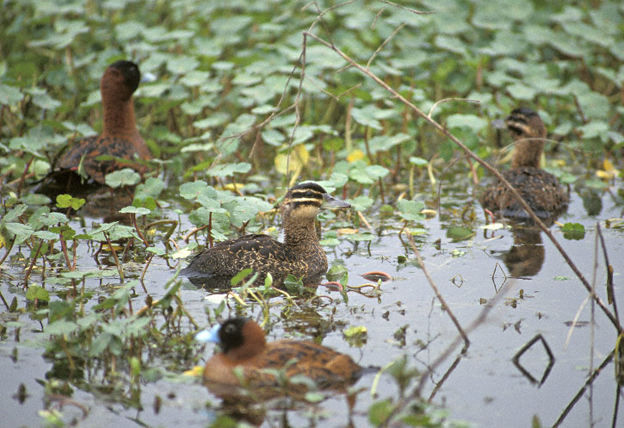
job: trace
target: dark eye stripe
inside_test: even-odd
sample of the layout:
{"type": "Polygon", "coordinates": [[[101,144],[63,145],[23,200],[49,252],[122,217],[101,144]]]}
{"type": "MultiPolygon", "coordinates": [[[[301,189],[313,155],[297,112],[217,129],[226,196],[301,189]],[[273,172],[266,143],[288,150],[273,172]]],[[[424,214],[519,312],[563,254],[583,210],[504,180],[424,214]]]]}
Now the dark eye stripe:
{"type": "Polygon", "coordinates": [[[515,115],[511,115],[507,120],[508,123],[512,123],[514,122],[523,124],[527,124],[528,122],[526,117],[525,116],[515,115]]]}
{"type": "Polygon", "coordinates": [[[322,198],[322,193],[317,191],[311,190],[298,189],[293,191],[292,192],[292,197],[295,198],[301,197],[316,198],[322,198]]]}

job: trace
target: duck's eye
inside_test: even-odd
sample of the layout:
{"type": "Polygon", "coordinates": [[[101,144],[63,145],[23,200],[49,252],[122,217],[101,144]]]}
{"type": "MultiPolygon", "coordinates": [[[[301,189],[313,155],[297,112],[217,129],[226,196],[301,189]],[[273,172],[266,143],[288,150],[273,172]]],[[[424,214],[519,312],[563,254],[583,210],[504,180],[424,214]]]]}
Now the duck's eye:
{"type": "Polygon", "coordinates": [[[235,334],[236,330],[236,326],[232,324],[230,324],[226,326],[224,330],[226,334],[235,334]]]}

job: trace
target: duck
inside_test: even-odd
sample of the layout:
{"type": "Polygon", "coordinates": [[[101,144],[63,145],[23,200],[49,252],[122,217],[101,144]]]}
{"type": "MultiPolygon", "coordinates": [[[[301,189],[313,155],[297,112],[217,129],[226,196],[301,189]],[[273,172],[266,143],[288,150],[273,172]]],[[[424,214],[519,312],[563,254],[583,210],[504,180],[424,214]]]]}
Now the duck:
{"type": "Polygon", "coordinates": [[[133,163],[136,159],[145,160],[153,159],[151,152],[137,129],[134,109],[133,94],[137,89],[141,80],[141,75],[138,65],[132,61],[118,60],[107,67],[100,81],[100,88],[103,110],[103,130],[101,134],[87,137],[70,146],[67,151],[61,154],[56,164],[57,168],[55,178],[56,182],[71,180],[72,174],[67,174],[68,171],[76,172],[97,184],[105,184],[105,174],[128,167],[142,173],[146,171],[146,166],[133,163]],[[121,162],[115,159],[107,160],[96,159],[103,155],[126,160],[130,162],[121,162]],[[66,178],[59,179],[60,175],[66,178]]]}
{"type": "Polygon", "coordinates": [[[300,387],[295,385],[303,385],[298,382],[289,383],[296,376],[302,375],[312,381],[318,389],[344,390],[348,386],[354,384],[362,374],[363,368],[349,356],[311,341],[284,339],[267,343],[264,331],[256,321],[243,317],[232,317],[215,326],[210,330],[204,330],[196,335],[196,339],[201,342],[213,342],[220,345],[221,351],[210,358],[205,365],[203,372],[203,381],[208,388],[219,395],[225,391],[231,392],[235,388],[244,387],[249,390],[260,394],[267,398],[281,387],[288,393],[298,390],[307,390],[311,385],[300,387]]]}
{"type": "MultiPolygon", "coordinates": [[[[521,107],[514,110],[505,120],[505,124],[515,143],[510,170],[502,173],[503,177],[516,189],[539,218],[543,220],[553,220],[559,215],[566,211],[569,201],[569,195],[566,189],[561,185],[556,177],[540,168],[540,162],[544,147],[547,130],[539,114],[528,108],[521,107]]],[[[522,221],[531,219],[529,215],[507,188],[497,179],[493,184],[489,186],[480,198],[481,205],[492,213],[498,213],[504,217],[522,221]]]]}
{"type": "Polygon", "coordinates": [[[270,273],[273,278],[273,285],[279,286],[288,275],[292,274],[306,285],[316,285],[327,271],[328,265],[327,257],[319,242],[319,236],[316,229],[315,219],[323,208],[330,208],[334,209],[349,208],[350,204],[332,196],[321,186],[313,182],[303,182],[289,189],[280,207],[284,234],[284,243],[280,242],[265,234],[251,234],[221,242],[203,251],[195,256],[181,274],[188,277],[195,284],[201,283],[206,287],[221,286],[241,271],[249,268],[260,274],[257,281],[262,281],[270,273]]]}

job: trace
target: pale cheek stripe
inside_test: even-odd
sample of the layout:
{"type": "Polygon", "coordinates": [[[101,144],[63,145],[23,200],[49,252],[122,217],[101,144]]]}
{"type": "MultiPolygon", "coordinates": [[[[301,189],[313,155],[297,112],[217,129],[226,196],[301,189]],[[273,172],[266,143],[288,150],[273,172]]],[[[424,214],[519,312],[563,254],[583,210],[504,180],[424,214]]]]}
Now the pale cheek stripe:
{"type": "Polygon", "coordinates": [[[307,203],[312,202],[317,203],[322,202],[323,199],[321,198],[295,198],[291,199],[291,202],[298,202],[307,203]]]}

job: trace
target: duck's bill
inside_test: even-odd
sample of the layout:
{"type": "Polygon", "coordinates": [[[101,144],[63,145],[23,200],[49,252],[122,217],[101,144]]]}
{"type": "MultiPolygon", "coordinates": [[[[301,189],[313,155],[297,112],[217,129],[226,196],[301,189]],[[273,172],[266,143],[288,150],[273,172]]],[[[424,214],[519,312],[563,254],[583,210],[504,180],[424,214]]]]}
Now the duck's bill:
{"type": "Polygon", "coordinates": [[[348,208],[352,206],[347,202],[343,201],[328,194],[324,194],[323,196],[324,200],[322,205],[322,209],[323,208],[335,209],[348,208]]]}
{"type": "Polygon", "coordinates": [[[220,343],[220,340],[218,334],[220,328],[220,324],[217,324],[209,330],[204,330],[196,334],[195,339],[200,342],[204,343],[207,342],[220,343]]]}

